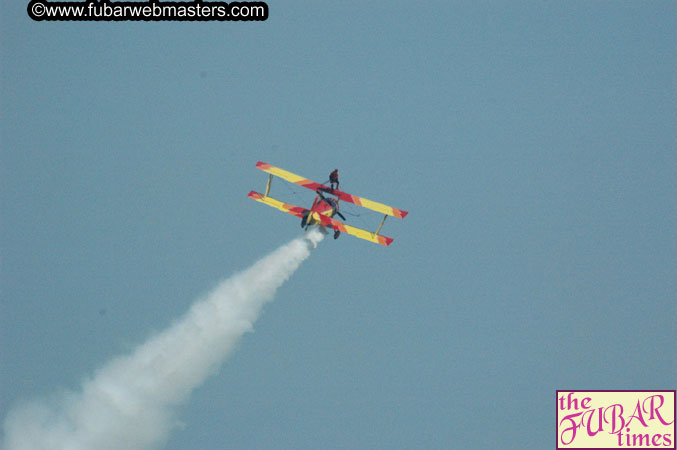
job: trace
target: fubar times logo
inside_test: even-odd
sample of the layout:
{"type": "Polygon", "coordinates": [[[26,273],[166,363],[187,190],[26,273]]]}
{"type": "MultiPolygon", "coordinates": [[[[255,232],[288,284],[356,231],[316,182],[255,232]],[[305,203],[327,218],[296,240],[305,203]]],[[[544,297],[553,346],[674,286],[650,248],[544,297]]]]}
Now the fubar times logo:
{"type": "Polygon", "coordinates": [[[676,430],[675,417],[675,390],[640,391],[606,390],[574,391],[556,390],[557,449],[675,449],[675,434],[676,430]]]}

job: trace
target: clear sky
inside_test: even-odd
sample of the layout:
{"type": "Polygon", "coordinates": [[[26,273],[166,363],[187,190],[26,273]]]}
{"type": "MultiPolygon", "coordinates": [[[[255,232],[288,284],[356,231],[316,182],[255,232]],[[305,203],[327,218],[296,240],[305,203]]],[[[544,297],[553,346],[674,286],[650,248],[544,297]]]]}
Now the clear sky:
{"type": "MultiPolygon", "coordinates": [[[[322,182],[338,167],[344,190],[411,211],[404,220],[388,219],[382,232],[396,240],[386,248],[346,236],[325,240],[281,290],[217,375],[210,377],[178,411],[182,425],[172,433],[167,449],[352,448],[550,448],[554,445],[556,389],[674,389],[677,384],[676,330],[677,270],[677,3],[667,2],[269,2],[269,20],[249,23],[132,23],[34,22],[26,14],[26,2],[3,2],[0,17],[0,197],[1,201],[0,420],[18,403],[74,388],[112,357],[129,352],[151,334],[163,330],[220,281],[302,233],[297,220],[246,198],[250,189],[263,190],[267,176],[253,167],[259,159],[322,182]]],[[[303,206],[313,197],[275,180],[271,194],[303,206]]],[[[377,228],[379,215],[347,216],[350,224],[377,228]]]]}

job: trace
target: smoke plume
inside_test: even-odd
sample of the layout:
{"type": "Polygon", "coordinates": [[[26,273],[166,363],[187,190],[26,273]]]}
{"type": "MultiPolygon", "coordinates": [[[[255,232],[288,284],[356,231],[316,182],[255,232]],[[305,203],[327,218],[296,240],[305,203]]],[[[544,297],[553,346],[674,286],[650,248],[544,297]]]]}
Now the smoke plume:
{"type": "Polygon", "coordinates": [[[3,447],[9,450],[85,450],[154,449],[166,442],[171,429],[176,423],[174,407],[186,401],[192,391],[217,370],[242,334],[251,329],[264,303],[272,299],[276,291],[294,272],[323,238],[323,233],[314,228],[303,237],[295,239],[257,262],[250,268],[222,282],[205,298],[193,304],[185,316],[161,333],[151,338],[127,355],[109,361],[81,386],[81,391],[66,394],[51,404],[44,401],[33,402],[16,408],[9,413],[4,424],[5,443],[3,447]]]}

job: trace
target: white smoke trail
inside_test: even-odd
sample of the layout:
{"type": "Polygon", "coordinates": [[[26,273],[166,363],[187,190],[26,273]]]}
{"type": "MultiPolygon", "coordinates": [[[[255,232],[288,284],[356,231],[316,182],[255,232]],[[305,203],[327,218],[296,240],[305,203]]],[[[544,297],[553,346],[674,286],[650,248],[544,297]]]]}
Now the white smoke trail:
{"type": "Polygon", "coordinates": [[[93,378],[84,382],[81,392],[67,394],[54,405],[36,402],[16,408],[8,414],[4,424],[6,450],[92,450],[147,449],[156,448],[165,442],[175,422],[173,407],[185,401],[191,392],[218,368],[241,335],[251,329],[264,303],[271,300],[277,288],[283,284],[309,255],[311,250],[324,238],[322,232],[314,228],[303,237],[293,240],[259,261],[248,269],[224,281],[204,299],[194,304],[183,318],[164,331],[141,345],[130,355],[119,357],[109,362],[95,374],[93,378]]]}

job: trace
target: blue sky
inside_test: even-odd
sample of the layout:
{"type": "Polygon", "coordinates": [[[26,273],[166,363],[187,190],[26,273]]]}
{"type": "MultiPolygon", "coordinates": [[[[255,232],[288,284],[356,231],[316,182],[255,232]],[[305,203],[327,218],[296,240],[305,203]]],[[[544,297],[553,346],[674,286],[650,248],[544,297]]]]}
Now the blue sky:
{"type": "MultiPolygon", "coordinates": [[[[675,330],[677,279],[676,93],[677,7],[674,2],[450,2],[373,2],[269,2],[269,20],[249,23],[124,23],[32,22],[22,2],[2,4],[0,84],[1,194],[0,417],[25,400],[75,388],[110,358],[128,352],[154,332],[164,329],[218,282],[301,234],[296,220],[247,199],[248,191],[264,189],[266,176],[253,167],[260,159],[322,182],[338,167],[344,190],[411,211],[406,220],[387,220],[383,233],[396,239],[388,249],[347,237],[324,241],[281,290],[217,375],[209,379],[177,413],[183,425],[173,432],[166,448],[471,448],[542,448],[553,445],[556,389],[674,389],[676,383],[675,330]]],[[[313,195],[292,191],[276,180],[271,194],[305,206],[313,195]]],[[[381,218],[365,213],[348,223],[376,228],[381,218]]]]}

